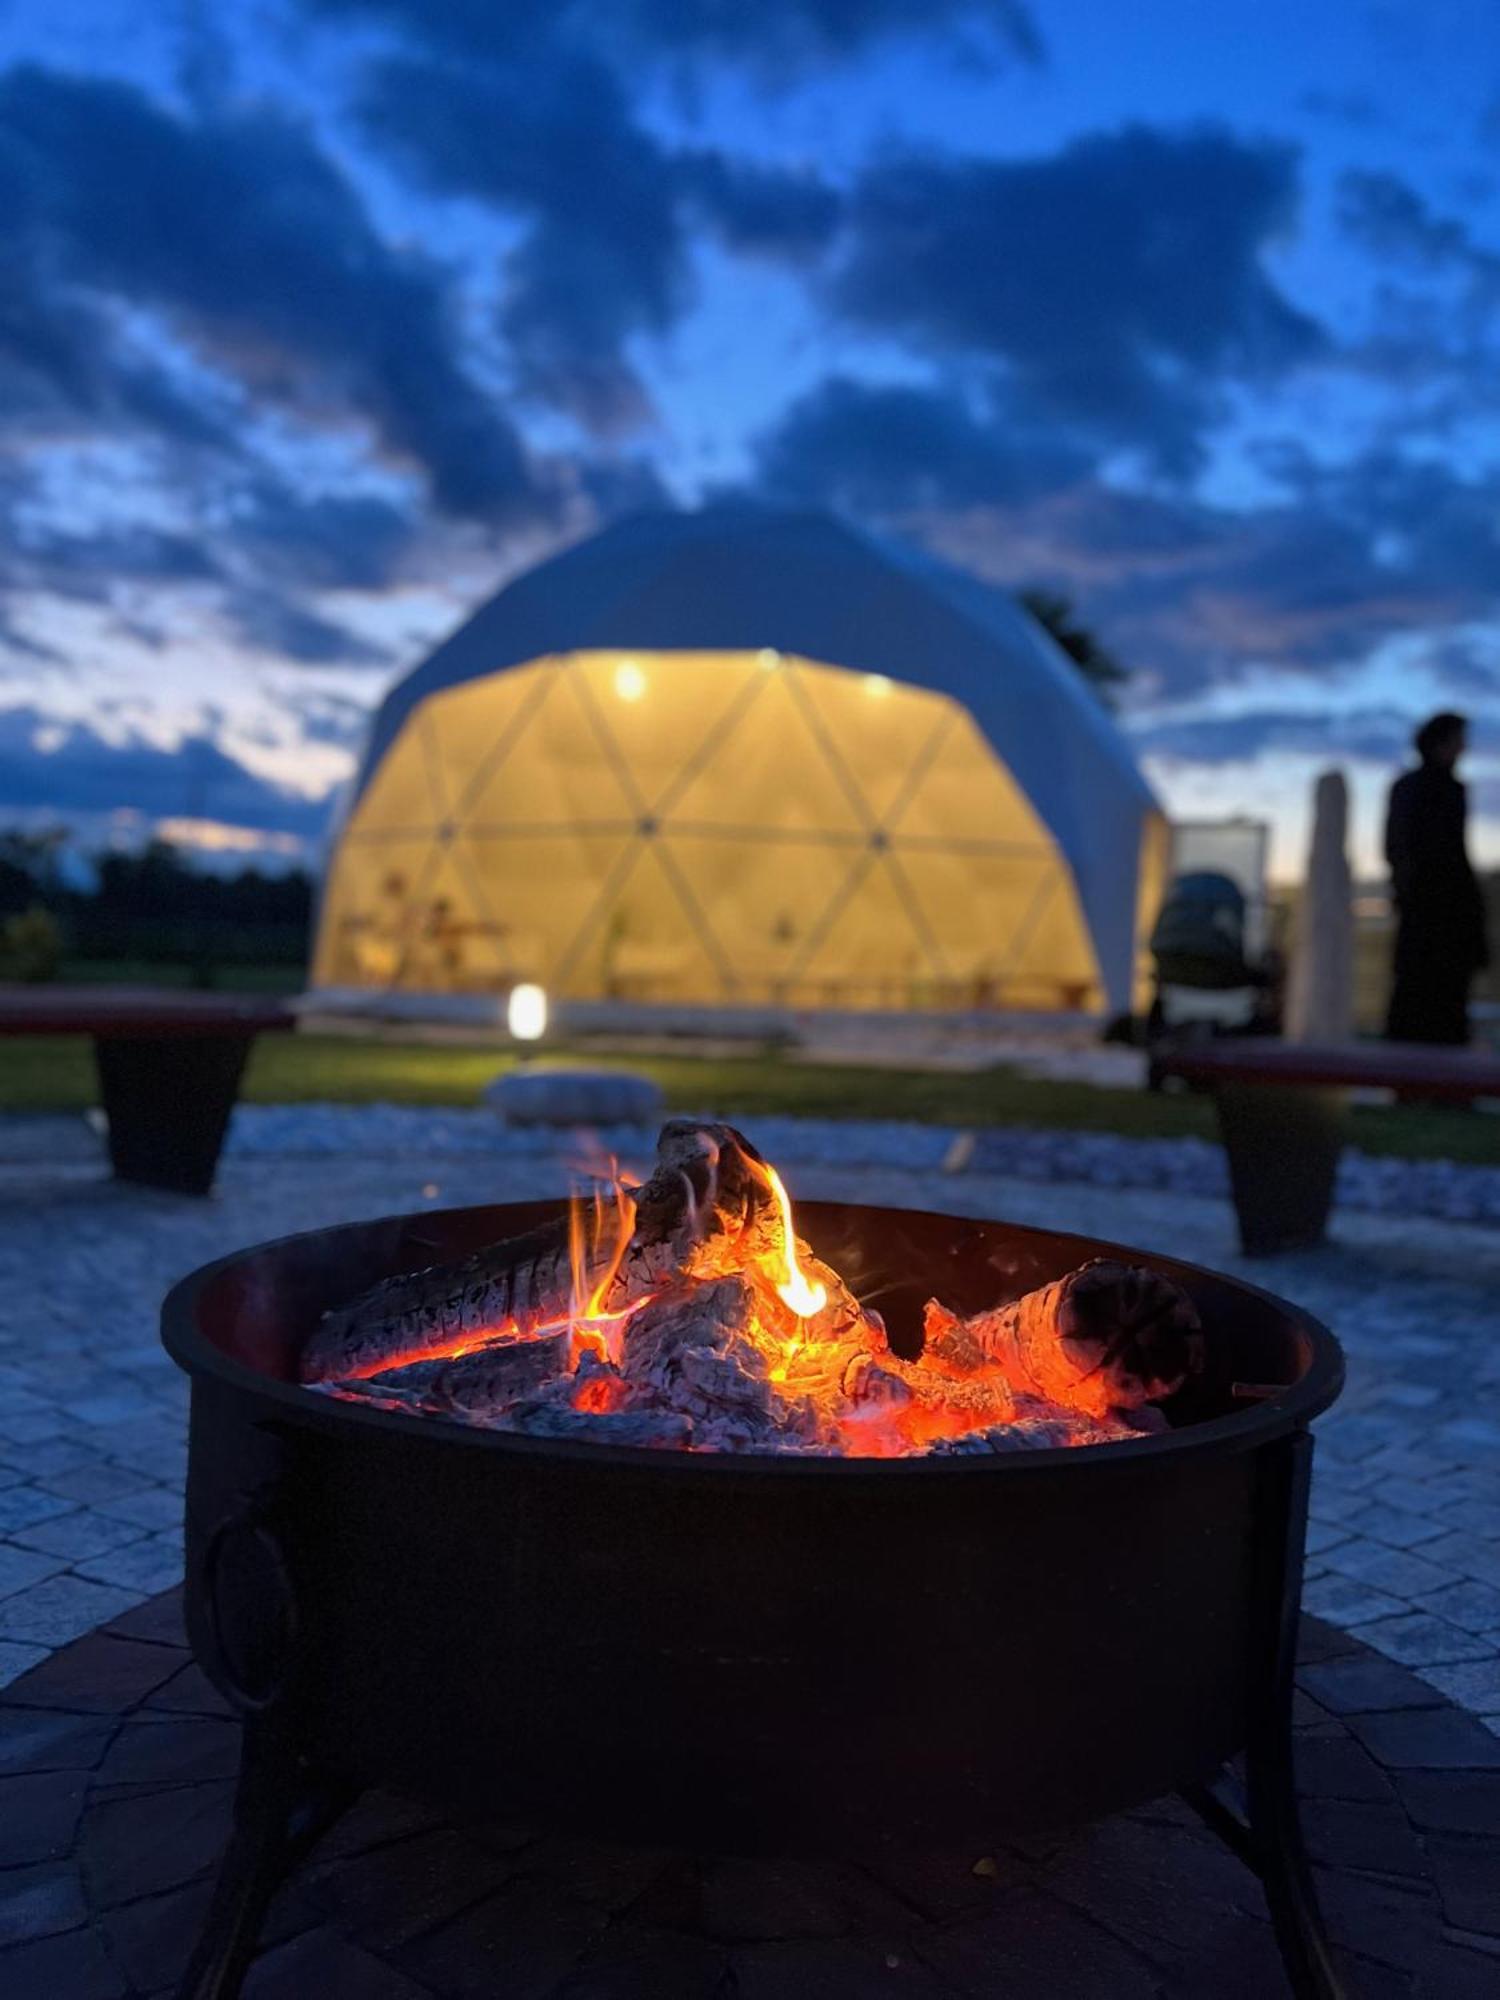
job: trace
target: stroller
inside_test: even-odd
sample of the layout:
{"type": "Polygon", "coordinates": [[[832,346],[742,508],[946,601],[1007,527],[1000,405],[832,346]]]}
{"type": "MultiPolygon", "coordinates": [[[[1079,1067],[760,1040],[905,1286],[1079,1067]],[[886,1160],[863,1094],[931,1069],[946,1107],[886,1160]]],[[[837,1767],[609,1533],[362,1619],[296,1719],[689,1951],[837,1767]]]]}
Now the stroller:
{"type": "Polygon", "coordinates": [[[1156,1053],[1162,1046],[1219,1034],[1276,1034],[1280,1027],[1282,970],[1277,955],[1269,950],[1258,961],[1249,956],[1249,907],[1243,890],[1229,875],[1202,869],[1177,875],[1171,882],[1148,943],[1155,966],[1155,996],[1147,1019],[1148,1087],[1156,1091],[1163,1084],[1156,1053]]]}

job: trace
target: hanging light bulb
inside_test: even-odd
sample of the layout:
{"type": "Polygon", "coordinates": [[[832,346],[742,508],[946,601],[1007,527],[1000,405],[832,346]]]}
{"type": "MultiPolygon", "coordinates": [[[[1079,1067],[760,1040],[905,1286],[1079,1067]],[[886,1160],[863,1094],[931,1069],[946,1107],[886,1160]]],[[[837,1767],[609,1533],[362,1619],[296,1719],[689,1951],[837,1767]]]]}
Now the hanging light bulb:
{"type": "Polygon", "coordinates": [[[614,689],[620,699],[627,702],[636,702],[646,694],[648,685],[646,676],[638,662],[633,659],[623,659],[617,664],[614,675],[614,689]]]}

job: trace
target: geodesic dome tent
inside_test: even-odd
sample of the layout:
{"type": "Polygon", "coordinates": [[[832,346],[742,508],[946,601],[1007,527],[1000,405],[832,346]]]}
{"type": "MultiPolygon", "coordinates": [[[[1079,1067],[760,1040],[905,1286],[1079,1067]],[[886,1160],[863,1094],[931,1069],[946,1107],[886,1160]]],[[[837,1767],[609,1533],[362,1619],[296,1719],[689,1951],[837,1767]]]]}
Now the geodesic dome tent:
{"type": "Polygon", "coordinates": [[[327,868],[313,975],[318,986],[439,993],[499,991],[524,978],[568,999],[799,1007],[1127,1007],[1165,853],[1165,823],[1122,738],[1071,662],[1010,599],[823,516],[734,507],[626,520],[516,578],[388,695],[380,710],[327,868]]]}

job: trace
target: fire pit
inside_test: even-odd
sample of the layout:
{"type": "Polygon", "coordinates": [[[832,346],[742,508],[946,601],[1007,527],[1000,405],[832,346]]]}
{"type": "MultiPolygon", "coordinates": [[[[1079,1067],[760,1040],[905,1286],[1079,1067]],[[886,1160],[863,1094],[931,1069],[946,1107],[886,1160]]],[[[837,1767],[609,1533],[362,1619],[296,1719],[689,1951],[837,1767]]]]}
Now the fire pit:
{"type": "Polygon", "coordinates": [[[187,1561],[189,1630],[200,1663],[247,1720],[236,1830],[184,1996],[234,1994],[273,1886],[348,1799],[377,1782],[437,1804],[619,1838],[724,1852],[860,1852],[879,1842],[940,1844],[1079,1822],[1180,1790],[1261,1875],[1295,1990],[1335,1994],[1296,1820],[1287,1730],[1311,1443],[1306,1424],[1339,1393],[1343,1359],[1329,1333],[1279,1300],[1192,1267],[1062,1235],[922,1213],[803,1203],[796,1214],[811,1286],[825,1267],[882,1316],[895,1378],[920,1347],[924,1302],[935,1292],[953,1316],[983,1315],[1103,1257],[1187,1295],[1202,1326],[1201,1366],[1160,1402],[1159,1430],[1025,1450],[663,1449],[445,1419],[420,1374],[413,1400],[349,1390],[370,1374],[301,1381],[318,1341],[345,1336],[349,1303],[377,1281],[475,1255],[503,1240],[566,1226],[566,1204],[539,1203],[388,1219],[286,1239],[214,1264],[178,1285],[163,1308],[166,1347],[193,1379],[187,1561]],[[1221,1774],[1243,1750],[1249,1808],[1241,1812],[1221,1774]]]}

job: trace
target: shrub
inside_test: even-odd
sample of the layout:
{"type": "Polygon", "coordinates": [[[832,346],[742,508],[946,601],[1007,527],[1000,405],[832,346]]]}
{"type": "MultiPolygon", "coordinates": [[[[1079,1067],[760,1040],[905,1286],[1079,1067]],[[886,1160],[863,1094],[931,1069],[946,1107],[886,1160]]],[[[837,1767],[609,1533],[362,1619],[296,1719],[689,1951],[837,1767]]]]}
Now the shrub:
{"type": "Polygon", "coordinates": [[[6,919],[0,929],[0,978],[27,983],[43,983],[56,977],[61,954],[61,937],[58,925],[52,915],[40,905],[33,904],[23,911],[6,919]]]}

